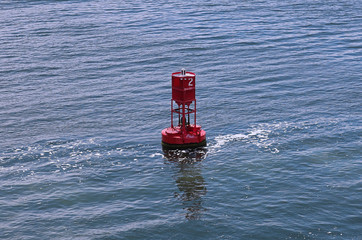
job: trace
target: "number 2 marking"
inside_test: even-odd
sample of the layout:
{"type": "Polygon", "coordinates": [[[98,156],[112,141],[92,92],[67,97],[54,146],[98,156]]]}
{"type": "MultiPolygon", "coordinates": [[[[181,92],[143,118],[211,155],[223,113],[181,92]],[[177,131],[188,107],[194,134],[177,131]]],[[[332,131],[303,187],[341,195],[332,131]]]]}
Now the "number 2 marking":
{"type": "Polygon", "coordinates": [[[190,80],[188,86],[194,86],[192,84],[193,80],[194,79],[190,78],[188,79],[190,80]]]}

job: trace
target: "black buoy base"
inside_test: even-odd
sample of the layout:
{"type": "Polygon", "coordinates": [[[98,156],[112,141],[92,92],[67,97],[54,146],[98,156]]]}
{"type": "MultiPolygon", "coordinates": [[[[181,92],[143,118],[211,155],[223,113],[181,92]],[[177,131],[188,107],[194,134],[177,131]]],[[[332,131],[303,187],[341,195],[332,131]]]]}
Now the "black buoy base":
{"type": "Polygon", "coordinates": [[[162,141],[162,149],[165,150],[177,150],[192,149],[202,147],[206,147],[207,144],[206,139],[203,141],[198,143],[180,144],[169,144],[162,141]]]}

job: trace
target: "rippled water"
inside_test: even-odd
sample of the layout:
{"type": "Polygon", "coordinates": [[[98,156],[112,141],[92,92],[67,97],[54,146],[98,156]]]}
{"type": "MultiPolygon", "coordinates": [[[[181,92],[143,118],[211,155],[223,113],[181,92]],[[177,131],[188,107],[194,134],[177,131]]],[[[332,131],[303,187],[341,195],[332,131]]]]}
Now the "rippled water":
{"type": "Polygon", "coordinates": [[[195,1],[191,3],[180,1],[60,1],[50,0],[16,1],[2,0],[0,7],[0,238],[13,239],[362,239],[362,165],[361,122],[362,82],[362,1],[347,0],[267,1],[195,1]],[[170,125],[171,74],[182,67],[196,73],[198,121],[207,132],[208,148],[202,151],[162,153],[160,131],[170,125]]]}

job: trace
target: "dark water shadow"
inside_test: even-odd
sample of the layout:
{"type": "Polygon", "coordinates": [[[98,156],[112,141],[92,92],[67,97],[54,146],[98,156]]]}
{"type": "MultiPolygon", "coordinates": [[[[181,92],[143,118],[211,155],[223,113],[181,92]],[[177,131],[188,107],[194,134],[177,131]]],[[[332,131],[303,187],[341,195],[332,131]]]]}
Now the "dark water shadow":
{"type": "Polygon", "coordinates": [[[177,186],[179,191],[174,193],[175,198],[179,199],[183,205],[183,209],[186,210],[185,217],[189,220],[197,220],[201,218],[202,214],[206,209],[203,205],[203,198],[207,192],[206,183],[202,175],[202,166],[201,162],[206,158],[207,150],[203,148],[200,149],[190,150],[172,150],[164,151],[165,164],[173,164],[175,172],[174,177],[177,186]]]}

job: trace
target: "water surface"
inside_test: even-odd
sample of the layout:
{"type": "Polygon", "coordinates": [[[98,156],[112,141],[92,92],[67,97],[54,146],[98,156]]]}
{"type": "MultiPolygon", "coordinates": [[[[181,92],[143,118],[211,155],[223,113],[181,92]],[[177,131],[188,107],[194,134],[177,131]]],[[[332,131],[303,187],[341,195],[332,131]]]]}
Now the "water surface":
{"type": "Polygon", "coordinates": [[[361,239],[362,229],[361,93],[362,89],[362,3],[354,0],[330,1],[319,0],[315,1],[195,1],[191,3],[180,1],[64,1],[39,0],[27,1],[5,1],[0,4],[0,238],[7,239],[298,239],[361,239]],[[170,125],[171,73],[183,68],[196,73],[198,121],[207,132],[208,148],[200,152],[178,152],[165,156],[161,149],[161,130],[170,125]]]}

